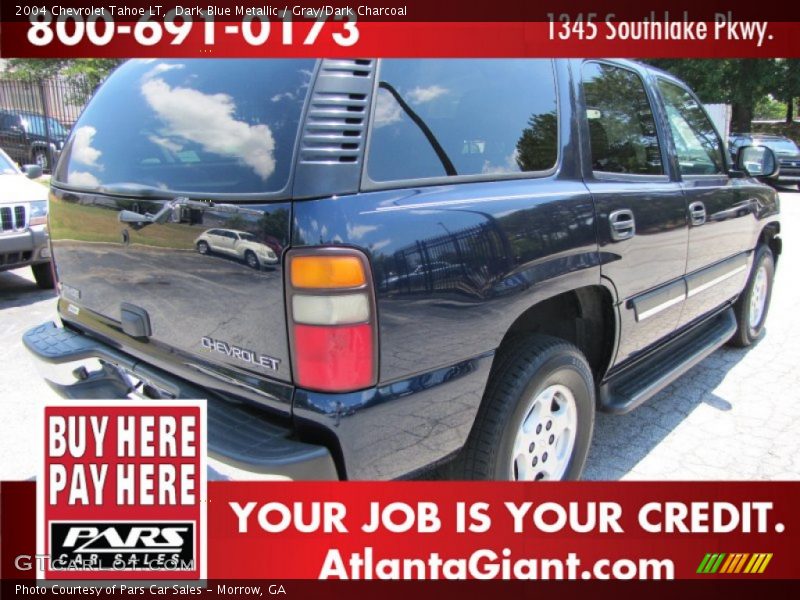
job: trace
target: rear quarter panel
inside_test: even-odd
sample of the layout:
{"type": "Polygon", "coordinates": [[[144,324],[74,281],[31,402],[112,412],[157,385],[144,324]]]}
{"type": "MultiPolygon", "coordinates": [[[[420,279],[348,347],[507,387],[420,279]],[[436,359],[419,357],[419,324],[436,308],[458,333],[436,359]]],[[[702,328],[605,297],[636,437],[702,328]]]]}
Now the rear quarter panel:
{"type": "Polygon", "coordinates": [[[294,203],[293,246],[341,244],[364,249],[372,265],[376,289],[380,345],[379,389],[343,395],[326,395],[296,390],[294,416],[336,431],[349,478],[396,478],[456,451],[464,444],[474,421],[490,371],[492,355],[515,320],[532,305],[564,291],[601,283],[592,199],[582,183],[553,178],[470,184],[377,192],[294,203]]]}
{"type": "Polygon", "coordinates": [[[557,61],[559,84],[559,162],[552,175],[526,179],[420,185],[293,202],[292,247],[341,244],[363,249],[370,261],[375,281],[379,332],[379,385],[375,388],[349,394],[323,394],[297,389],[292,412],[302,433],[336,439],[348,479],[399,478],[460,450],[469,435],[490,374],[494,352],[515,320],[531,306],[564,291],[601,283],[593,201],[581,177],[577,121],[566,62],[557,61]]]}

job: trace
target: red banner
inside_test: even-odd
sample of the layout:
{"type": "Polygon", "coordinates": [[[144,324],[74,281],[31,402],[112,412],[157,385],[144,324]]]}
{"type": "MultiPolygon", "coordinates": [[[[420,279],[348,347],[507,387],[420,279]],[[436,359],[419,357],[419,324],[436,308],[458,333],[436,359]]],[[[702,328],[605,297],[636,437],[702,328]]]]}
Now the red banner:
{"type": "Polygon", "coordinates": [[[110,57],[124,58],[139,57],[442,57],[788,57],[800,57],[800,22],[635,21],[549,22],[382,21],[337,19],[317,21],[300,17],[289,21],[248,19],[224,20],[144,18],[139,21],[109,19],[92,21],[79,17],[61,20],[50,16],[48,20],[35,22],[7,21],[0,23],[0,56],[42,58],[110,57]]]}
{"type": "MultiPolygon", "coordinates": [[[[477,579],[644,579],[759,580],[796,578],[800,519],[796,510],[800,497],[800,483],[570,483],[548,484],[412,482],[380,483],[338,483],[222,482],[208,484],[208,576],[213,579],[477,579]]],[[[4,484],[2,488],[3,542],[2,553],[3,579],[32,577],[34,520],[28,505],[34,484],[4,484]]]]}
{"type": "Polygon", "coordinates": [[[205,472],[205,402],[155,402],[105,401],[101,407],[97,403],[53,402],[44,407],[43,459],[38,488],[38,533],[37,554],[51,558],[36,565],[39,576],[46,579],[146,579],[163,577],[166,572],[173,579],[198,579],[205,576],[205,472]]]}

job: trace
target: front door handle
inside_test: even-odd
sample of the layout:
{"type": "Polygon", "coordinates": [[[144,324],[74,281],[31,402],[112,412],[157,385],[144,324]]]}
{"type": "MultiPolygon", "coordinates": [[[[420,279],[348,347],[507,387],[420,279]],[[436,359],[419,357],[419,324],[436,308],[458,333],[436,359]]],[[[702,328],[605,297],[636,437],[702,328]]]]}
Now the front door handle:
{"type": "Polygon", "coordinates": [[[628,209],[615,210],[609,214],[609,220],[611,239],[614,241],[621,241],[632,238],[635,234],[635,222],[633,212],[628,209]]]}
{"type": "Polygon", "coordinates": [[[707,216],[705,207],[703,203],[704,202],[696,201],[690,204],[689,207],[690,218],[692,226],[698,226],[704,224],[706,221],[707,216]]]}

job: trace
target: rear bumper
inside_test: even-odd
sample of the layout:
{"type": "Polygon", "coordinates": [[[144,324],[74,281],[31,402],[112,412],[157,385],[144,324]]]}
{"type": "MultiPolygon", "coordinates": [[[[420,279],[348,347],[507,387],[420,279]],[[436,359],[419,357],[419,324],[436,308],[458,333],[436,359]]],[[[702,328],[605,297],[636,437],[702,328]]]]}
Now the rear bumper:
{"type": "Polygon", "coordinates": [[[23,337],[23,342],[34,358],[41,374],[50,386],[63,397],[73,399],[119,399],[141,397],[144,385],[156,390],[160,396],[181,399],[206,399],[208,419],[208,480],[231,479],[264,479],[331,480],[338,478],[333,458],[327,448],[302,442],[292,439],[290,430],[270,422],[262,411],[241,402],[217,396],[210,397],[203,389],[138,360],[92,338],[49,322],[29,330],[23,337]]]}

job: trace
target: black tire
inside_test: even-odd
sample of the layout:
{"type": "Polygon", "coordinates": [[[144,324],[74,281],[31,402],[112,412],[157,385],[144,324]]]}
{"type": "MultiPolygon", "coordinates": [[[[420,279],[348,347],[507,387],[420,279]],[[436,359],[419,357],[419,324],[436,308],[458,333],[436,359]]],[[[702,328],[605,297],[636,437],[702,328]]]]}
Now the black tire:
{"type": "Polygon", "coordinates": [[[205,255],[209,253],[209,247],[208,243],[204,241],[199,241],[196,246],[199,253],[205,255]]]}
{"type": "Polygon", "coordinates": [[[55,287],[55,283],[50,263],[42,263],[31,266],[34,278],[38,287],[42,289],[52,289],[55,287]]]}
{"type": "Polygon", "coordinates": [[[769,310],[773,285],[775,268],[773,255],[768,246],[761,245],[756,250],[752,268],[746,286],[734,306],[734,310],[738,329],[730,341],[731,345],[739,347],[748,347],[760,339],[764,334],[765,330],[764,326],[769,310]],[[764,308],[758,320],[751,324],[751,316],[753,309],[753,296],[756,292],[756,283],[759,271],[763,267],[766,278],[766,295],[764,308]]]}
{"type": "Polygon", "coordinates": [[[254,269],[260,269],[260,263],[255,253],[250,250],[246,251],[244,256],[246,264],[250,267],[254,269]]]}
{"type": "MultiPolygon", "coordinates": [[[[479,480],[500,480],[513,479],[518,475],[512,455],[516,436],[530,410],[530,402],[546,389],[556,385],[565,386],[572,394],[577,415],[573,448],[561,479],[571,480],[578,479],[583,471],[593,432],[595,411],[595,387],[591,370],[584,356],[575,346],[558,338],[542,335],[534,335],[518,342],[503,353],[487,387],[484,398],[466,445],[450,466],[450,476],[456,479],[479,480]]],[[[539,474],[531,473],[536,479],[539,474]]]]}

